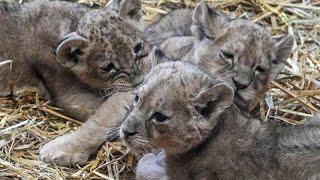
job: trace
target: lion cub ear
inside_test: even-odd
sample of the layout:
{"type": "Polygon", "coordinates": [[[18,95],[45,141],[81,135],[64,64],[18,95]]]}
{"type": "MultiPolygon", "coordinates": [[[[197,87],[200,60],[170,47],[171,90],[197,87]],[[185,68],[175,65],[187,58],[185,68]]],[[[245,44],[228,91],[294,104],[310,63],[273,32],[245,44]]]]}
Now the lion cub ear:
{"type": "Polygon", "coordinates": [[[200,40],[204,38],[214,39],[216,35],[215,36],[215,32],[217,32],[221,31],[225,23],[229,21],[229,19],[220,12],[217,10],[213,8],[209,8],[207,4],[206,3],[202,1],[202,2],[198,3],[195,8],[193,12],[192,23],[191,29],[193,36],[200,40]]]}
{"type": "Polygon", "coordinates": [[[292,35],[288,35],[282,38],[278,41],[274,43],[274,47],[276,51],[276,59],[272,62],[278,64],[283,63],[287,62],[286,61],[289,57],[291,53],[292,48],[294,43],[294,39],[292,35]]]}
{"type": "Polygon", "coordinates": [[[58,46],[55,52],[55,53],[57,57],[57,61],[63,66],[69,68],[73,67],[78,61],[77,57],[80,52],[81,54],[81,50],[86,47],[88,46],[89,42],[87,39],[79,35],[75,32],[73,32],[65,36],[58,46]]]}
{"type": "Polygon", "coordinates": [[[284,65],[288,65],[287,60],[290,56],[293,47],[294,41],[294,39],[292,35],[288,35],[278,40],[277,39],[274,43],[273,48],[275,52],[275,59],[272,60],[270,77],[272,80],[275,79],[280,72],[283,68],[284,65]]]}
{"type": "Polygon", "coordinates": [[[119,15],[122,17],[131,19],[139,22],[142,16],[141,6],[142,7],[140,0],[120,0],[119,9],[119,15]]]}
{"type": "Polygon", "coordinates": [[[194,99],[192,103],[196,111],[200,114],[207,119],[209,119],[213,117],[217,117],[220,115],[228,108],[233,104],[234,96],[234,92],[233,88],[229,85],[225,83],[220,83],[211,87],[207,87],[202,90],[194,99]]]}

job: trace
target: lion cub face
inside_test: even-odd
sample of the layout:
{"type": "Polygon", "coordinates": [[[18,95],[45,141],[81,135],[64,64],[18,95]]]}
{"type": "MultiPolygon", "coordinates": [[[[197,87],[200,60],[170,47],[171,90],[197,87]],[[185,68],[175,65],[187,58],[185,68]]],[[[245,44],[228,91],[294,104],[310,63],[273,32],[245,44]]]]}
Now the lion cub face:
{"type": "Polygon", "coordinates": [[[290,36],[285,37],[278,41],[273,40],[268,30],[248,20],[238,19],[230,19],[213,9],[209,8],[204,2],[198,4],[194,11],[193,18],[193,24],[191,29],[195,38],[195,51],[194,55],[195,63],[205,70],[213,74],[220,74],[220,76],[225,77],[233,82],[237,88],[236,95],[236,101],[240,107],[248,108],[250,102],[256,99],[266,91],[270,81],[274,79],[283,67],[290,54],[293,44],[293,38],[290,36]]]}
{"type": "Polygon", "coordinates": [[[88,12],[80,21],[76,32],[71,33],[64,37],[64,38],[57,48],[56,52],[58,60],[63,66],[67,67],[81,80],[92,87],[99,88],[110,88],[116,86],[123,86],[138,83],[141,72],[143,58],[148,54],[150,49],[143,36],[142,30],[139,25],[139,21],[134,14],[139,13],[141,6],[139,0],[122,0],[115,3],[119,7],[118,12],[108,9],[101,9],[88,12]]]}
{"type": "Polygon", "coordinates": [[[121,136],[131,151],[138,153],[152,149],[163,149],[167,152],[172,153],[181,153],[189,150],[195,147],[205,139],[210,131],[217,123],[217,117],[227,108],[233,103],[233,89],[221,80],[213,79],[194,66],[178,62],[159,64],[147,77],[144,83],[139,89],[135,99],[135,103],[134,108],[121,126],[121,136]]]}

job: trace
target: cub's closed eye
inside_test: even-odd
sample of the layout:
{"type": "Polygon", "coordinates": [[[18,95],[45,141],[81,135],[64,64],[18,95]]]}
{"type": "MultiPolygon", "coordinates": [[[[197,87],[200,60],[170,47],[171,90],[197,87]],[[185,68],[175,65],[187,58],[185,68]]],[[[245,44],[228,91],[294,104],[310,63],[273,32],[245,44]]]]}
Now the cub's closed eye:
{"type": "Polygon", "coordinates": [[[134,53],[137,54],[139,54],[142,50],[143,52],[144,46],[144,44],[142,43],[137,44],[134,48],[134,53]]]}
{"type": "Polygon", "coordinates": [[[107,66],[103,66],[102,69],[103,71],[107,73],[110,72],[110,71],[115,69],[115,65],[114,67],[113,63],[109,63],[107,66]]]}
{"type": "Polygon", "coordinates": [[[169,119],[167,116],[159,112],[155,112],[152,116],[151,119],[153,119],[157,122],[161,122],[160,123],[165,121],[169,119]]]}
{"type": "Polygon", "coordinates": [[[234,59],[234,54],[230,52],[224,51],[226,50],[221,50],[220,53],[220,57],[227,60],[230,59],[234,59]]]}
{"type": "Polygon", "coordinates": [[[267,70],[259,66],[257,66],[256,71],[258,71],[260,73],[265,73],[267,70]]]}

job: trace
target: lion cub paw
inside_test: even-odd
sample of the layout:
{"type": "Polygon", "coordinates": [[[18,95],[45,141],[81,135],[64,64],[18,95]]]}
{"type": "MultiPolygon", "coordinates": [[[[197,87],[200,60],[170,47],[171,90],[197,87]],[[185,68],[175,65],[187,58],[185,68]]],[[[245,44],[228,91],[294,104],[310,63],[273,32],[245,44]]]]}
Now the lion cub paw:
{"type": "Polygon", "coordinates": [[[44,145],[41,149],[39,155],[40,153],[40,159],[45,162],[50,163],[54,163],[61,166],[69,167],[77,165],[84,165],[88,160],[92,152],[85,149],[87,149],[88,148],[77,144],[69,138],[66,138],[69,136],[62,136],[44,145]]]}
{"type": "Polygon", "coordinates": [[[157,154],[151,153],[149,153],[145,155],[139,160],[138,165],[136,171],[136,179],[139,180],[167,180],[168,178],[166,174],[165,167],[165,156],[164,152],[161,152],[157,154]]]}

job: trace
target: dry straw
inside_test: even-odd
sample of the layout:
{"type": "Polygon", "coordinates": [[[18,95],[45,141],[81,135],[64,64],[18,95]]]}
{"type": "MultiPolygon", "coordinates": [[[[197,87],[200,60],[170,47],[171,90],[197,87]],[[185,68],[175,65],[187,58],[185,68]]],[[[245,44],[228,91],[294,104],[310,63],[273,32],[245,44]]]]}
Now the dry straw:
{"type": "MultiPolygon", "coordinates": [[[[120,141],[107,143],[101,147],[96,156],[86,166],[75,168],[68,168],[45,164],[38,159],[39,147],[56,137],[77,129],[81,123],[63,115],[63,111],[49,105],[33,91],[17,92],[16,96],[0,97],[0,179],[8,178],[41,179],[131,179],[136,161],[132,155],[128,155],[126,150],[120,141]]],[[[286,33],[295,35],[295,43],[293,52],[288,64],[276,81],[272,83],[264,101],[260,102],[259,116],[264,119],[273,120],[295,124],[301,120],[310,117],[319,110],[320,86],[320,36],[320,2],[311,0],[293,1],[270,0],[266,1],[260,0],[207,0],[210,4],[222,10],[231,16],[247,18],[267,26],[276,39],[286,33]]],[[[160,14],[165,14],[173,9],[194,6],[197,1],[185,0],[143,0],[144,18],[150,22],[160,14]]],[[[109,0],[100,0],[94,1],[80,0],[81,3],[104,6],[109,0]]],[[[10,68],[11,60],[0,63],[0,68],[10,68]]]]}

